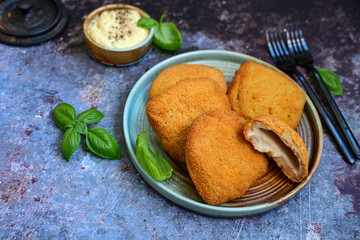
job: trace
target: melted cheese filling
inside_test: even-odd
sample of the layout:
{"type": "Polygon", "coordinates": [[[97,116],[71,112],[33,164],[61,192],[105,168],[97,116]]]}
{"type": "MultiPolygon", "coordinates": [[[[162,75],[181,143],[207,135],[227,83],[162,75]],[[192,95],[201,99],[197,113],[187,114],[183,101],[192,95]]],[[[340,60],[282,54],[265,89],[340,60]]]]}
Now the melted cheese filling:
{"type": "Polygon", "coordinates": [[[299,163],[297,158],[292,150],[281,140],[279,136],[272,131],[264,128],[256,123],[248,130],[247,134],[248,138],[250,138],[252,143],[254,147],[257,151],[267,153],[281,162],[285,169],[292,169],[296,175],[299,171],[299,163]]]}

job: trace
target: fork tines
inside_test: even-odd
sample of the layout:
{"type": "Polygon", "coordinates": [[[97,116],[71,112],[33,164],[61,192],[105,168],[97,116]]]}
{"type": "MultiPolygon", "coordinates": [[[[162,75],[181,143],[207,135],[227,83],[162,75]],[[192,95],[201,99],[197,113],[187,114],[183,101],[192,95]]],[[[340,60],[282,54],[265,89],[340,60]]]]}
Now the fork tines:
{"type": "Polygon", "coordinates": [[[266,37],[269,50],[271,57],[280,60],[284,59],[288,59],[290,56],[289,52],[281,35],[281,34],[280,30],[272,29],[273,30],[269,29],[271,30],[266,30],[266,37]]]}
{"type": "Polygon", "coordinates": [[[304,52],[302,53],[309,51],[309,49],[306,42],[301,29],[298,25],[288,24],[286,28],[284,29],[285,35],[286,33],[287,42],[290,52],[299,53],[304,52]]]}

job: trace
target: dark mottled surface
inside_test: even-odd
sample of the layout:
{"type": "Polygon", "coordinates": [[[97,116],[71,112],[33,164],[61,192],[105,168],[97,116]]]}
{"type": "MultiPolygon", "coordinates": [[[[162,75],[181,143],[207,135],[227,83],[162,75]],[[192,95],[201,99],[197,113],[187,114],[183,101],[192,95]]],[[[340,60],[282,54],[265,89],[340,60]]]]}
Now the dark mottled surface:
{"type": "Polygon", "coordinates": [[[69,11],[70,19],[66,30],[58,37],[44,44],[27,48],[12,47],[0,44],[0,160],[0,239],[310,239],[360,239],[360,168],[358,162],[351,166],[345,163],[326,128],[324,134],[324,150],[318,170],[307,186],[288,203],[268,213],[251,217],[232,219],[213,218],[190,212],[169,202],[147,185],[132,166],[125,146],[122,125],[122,115],[127,96],[139,77],[158,62],[180,53],[200,49],[224,49],[244,53],[271,62],[266,50],[264,32],[267,27],[282,26],[289,22],[301,24],[316,61],[316,66],[332,68],[340,77],[344,87],[344,96],[335,98],[359,141],[360,139],[360,95],[359,91],[360,71],[360,2],[355,0],[335,1],[194,1],[136,1],[132,3],[158,19],[163,11],[168,15],[167,19],[176,23],[183,34],[185,45],[176,53],[168,53],[155,48],[140,64],[122,68],[114,68],[101,65],[89,57],[83,44],[82,23],[87,13],[97,7],[114,1],[73,1],[63,1],[69,11]],[[66,162],[60,154],[60,143],[63,133],[54,124],[51,111],[60,102],[70,102],[79,112],[93,107],[101,110],[106,116],[99,125],[113,133],[121,146],[124,155],[120,161],[104,160],[88,153],[86,149],[76,151],[71,162],[66,162]]]}

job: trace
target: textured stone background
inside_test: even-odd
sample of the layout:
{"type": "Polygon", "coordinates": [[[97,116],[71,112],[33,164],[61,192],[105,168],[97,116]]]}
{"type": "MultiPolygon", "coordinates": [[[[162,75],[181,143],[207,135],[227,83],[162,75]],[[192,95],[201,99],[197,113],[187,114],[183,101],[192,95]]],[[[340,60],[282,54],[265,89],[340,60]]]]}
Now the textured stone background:
{"type": "Polygon", "coordinates": [[[355,165],[345,164],[326,128],[324,134],[324,150],[318,170],[307,186],[288,203],[268,213],[251,217],[230,219],[214,218],[190,212],[169,202],[146,184],[131,164],[125,145],[122,124],[123,111],[127,96],[139,77],[157,63],[179,53],[202,49],[224,49],[244,53],[271,62],[266,49],[264,34],[266,28],[280,26],[290,22],[301,24],[316,61],[316,66],[332,68],[340,77],[344,88],[344,96],[335,98],[360,142],[360,95],[359,91],[360,67],[360,2],[355,0],[332,1],[234,1],[149,1],[126,2],[141,7],[156,19],[163,13],[167,13],[167,19],[175,22],[183,34],[184,42],[183,47],[175,53],[164,52],[155,47],[145,60],[134,66],[119,68],[107,67],[96,62],[89,57],[83,43],[82,24],[87,14],[95,8],[115,1],[81,1],[69,0],[64,2],[70,14],[69,23],[65,31],[54,39],[41,45],[26,48],[12,47],[0,44],[0,220],[0,239],[252,239],[360,239],[360,169],[358,161],[355,165]],[[76,151],[71,162],[66,162],[61,155],[60,143],[63,133],[53,122],[52,110],[59,102],[67,102],[73,105],[79,112],[95,106],[107,116],[98,124],[113,133],[121,146],[124,155],[120,161],[103,160],[81,149],[76,151]]]}

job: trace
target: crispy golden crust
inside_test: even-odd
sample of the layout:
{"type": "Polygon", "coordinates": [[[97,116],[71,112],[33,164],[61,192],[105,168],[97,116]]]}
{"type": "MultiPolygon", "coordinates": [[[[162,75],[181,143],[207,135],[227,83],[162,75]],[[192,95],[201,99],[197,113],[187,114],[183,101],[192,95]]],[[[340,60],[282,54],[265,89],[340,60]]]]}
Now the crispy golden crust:
{"type": "Polygon", "coordinates": [[[207,112],[203,114],[195,120],[191,127],[187,136],[186,149],[186,162],[191,177],[199,194],[205,202],[211,205],[217,205],[242,196],[254,182],[266,173],[268,165],[267,159],[265,155],[256,151],[244,138],[242,131],[246,120],[238,116],[237,112],[231,111],[224,111],[219,110],[207,112]]]}
{"type": "Polygon", "coordinates": [[[158,97],[153,99],[147,104],[146,111],[149,122],[162,145],[171,157],[182,162],[185,162],[185,147],[186,137],[189,127],[196,118],[205,112],[218,109],[231,110],[229,101],[225,94],[219,88],[218,84],[210,79],[188,79],[180,82],[158,97]]]}
{"type": "MultiPolygon", "coordinates": [[[[253,130],[254,127],[261,127],[262,129],[271,131],[279,137],[281,141],[279,145],[287,146],[293,153],[295,155],[297,162],[294,168],[293,164],[289,164],[284,161],[289,161],[281,157],[274,156],[274,150],[267,151],[267,154],[274,159],[277,164],[282,170],[285,175],[291,180],[295,182],[301,182],[308,174],[308,165],[309,161],[308,152],[306,147],[300,135],[284,122],[272,116],[259,116],[245,124],[244,131],[245,139],[249,141],[254,145],[255,149],[259,150],[260,149],[256,146],[256,142],[253,136],[252,137],[249,130],[253,130]]],[[[273,142],[276,142],[275,138],[273,142]]]]}
{"type": "Polygon", "coordinates": [[[182,80],[192,78],[196,79],[197,78],[209,78],[213,80],[218,83],[220,88],[226,95],[227,89],[227,83],[224,75],[219,69],[212,67],[204,65],[181,64],[179,65],[175,65],[165,69],[154,79],[150,88],[149,93],[150,100],[158,96],[182,80]]]}
{"type": "Polygon", "coordinates": [[[254,62],[244,62],[237,71],[231,83],[227,94],[231,103],[232,109],[239,113],[239,115],[247,119],[252,119],[260,115],[272,115],[285,122],[293,128],[295,129],[299,123],[306,100],[304,92],[292,81],[287,76],[263,66],[254,62]]]}

